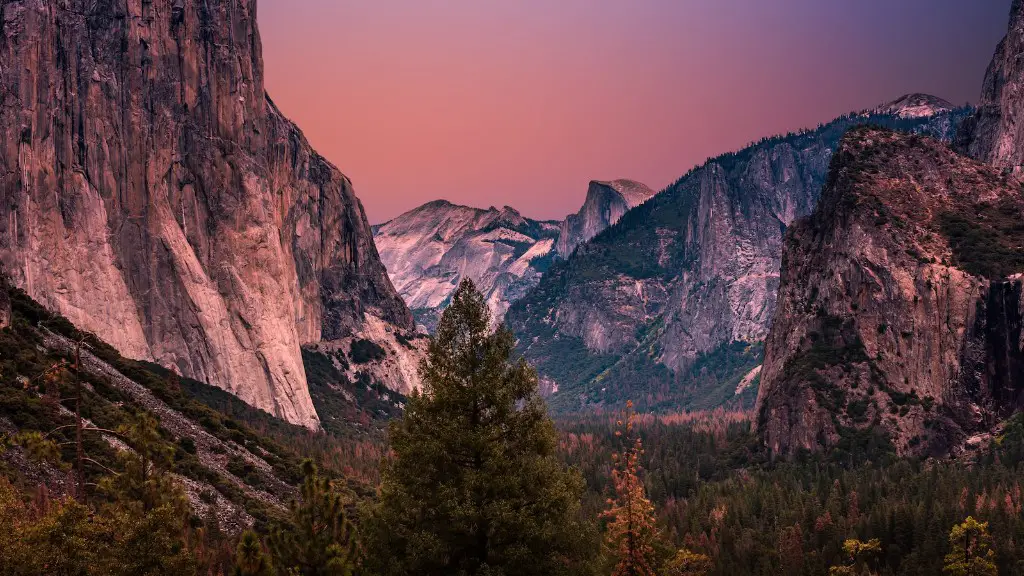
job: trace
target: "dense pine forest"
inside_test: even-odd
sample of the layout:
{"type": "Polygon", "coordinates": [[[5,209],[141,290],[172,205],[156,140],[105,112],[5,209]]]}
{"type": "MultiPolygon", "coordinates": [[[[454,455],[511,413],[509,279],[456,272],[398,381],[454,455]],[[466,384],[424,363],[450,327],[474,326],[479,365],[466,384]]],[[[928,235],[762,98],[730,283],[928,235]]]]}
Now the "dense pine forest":
{"type": "Polygon", "coordinates": [[[869,438],[838,447],[829,455],[774,463],[756,439],[749,414],[724,411],[656,416],[619,412],[550,420],[538,394],[536,376],[528,365],[512,360],[514,343],[507,330],[492,331],[483,298],[466,282],[444,316],[424,367],[427,395],[415,394],[385,435],[379,422],[363,414],[318,434],[285,425],[209,389],[144,364],[130,362],[14,290],[12,325],[0,333],[0,413],[4,453],[0,458],[0,572],[4,574],[765,574],[1024,574],[1024,416],[1008,421],[994,443],[957,460],[907,460],[869,438]],[[261,454],[271,466],[266,470],[233,453],[223,470],[205,462],[191,439],[176,434],[153,412],[115,389],[110,378],[80,369],[81,354],[46,352],[47,333],[78,340],[216,436],[261,454]],[[228,522],[210,505],[204,515],[184,486],[201,482],[210,488],[197,494],[201,502],[232,501],[249,520],[228,522]],[[63,474],[67,480],[61,493],[51,493],[40,479],[63,474]]]}

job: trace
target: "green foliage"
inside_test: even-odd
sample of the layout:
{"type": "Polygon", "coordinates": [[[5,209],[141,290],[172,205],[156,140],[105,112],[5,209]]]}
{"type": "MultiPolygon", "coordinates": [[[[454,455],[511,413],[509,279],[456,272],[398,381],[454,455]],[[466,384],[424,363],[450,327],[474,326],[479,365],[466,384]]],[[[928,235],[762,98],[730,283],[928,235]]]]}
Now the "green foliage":
{"type": "Polygon", "coordinates": [[[940,215],[940,224],[942,232],[950,241],[956,264],[972,274],[990,279],[1001,279],[1024,270],[1024,211],[1017,200],[1007,198],[995,204],[987,203],[980,204],[974,211],[947,212],[940,215]]]}
{"type": "Polygon", "coordinates": [[[356,569],[359,552],[355,527],[349,520],[345,509],[346,503],[341,492],[336,490],[329,479],[321,477],[312,461],[305,461],[302,466],[303,480],[300,500],[292,502],[289,517],[275,526],[268,540],[269,547],[273,561],[283,574],[294,574],[304,576],[350,576],[356,569]]]}
{"type": "MultiPolygon", "coordinates": [[[[666,419],[639,416],[636,432],[644,441],[646,470],[643,476],[646,493],[655,507],[659,527],[675,548],[683,547],[712,558],[712,576],[807,574],[828,574],[830,567],[844,568],[853,564],[843,547],[846,540],[878,541],[882,553],[870,563],[855,567],[854,575],[865,571],[892,576],[932,576],[943,573],[944,557],[949,551],[948,528],[969,515],[988,522],[999,574],[1017,574],[1024,565],[1024,514],[1024,468],[1010,457],[1019,445],[1009,437],[1020,433],[1015,423],[1005,425],[1003,441],[975,463],[876,458],[850,464],[849,459],[826,459],[816,456],[792,462],[771,462],[746,422],[726,425],[721,414],[709,414],[706,418],[675,424],[666,419]]],[[[563,459],[580,468],[588,485],[583,502],[585,512],[596,516],[604,509],[611,482],[608,460],[619,447],[614,418],[578,416],[561,422],[563,459]]]]}
{"type": "Polygon", "coordinates": [[[468,279],[460,285],[442,317],[421,370],[425,393],[412,395],[404,417],[391,425],[390,444],[394,457],[385,466],[378,502],[366,512],[367,561],[379,574],[466,575],[576,574],[590,557],[583,537],[588,533],[578,514],[582,484],[577,474],[565,470],[555,455],[556,434],[538,394],[536,373],[523,362],[509,362],[515,344],[508,330],[489,331],[490,314],[483,297],[468,279]]]}
{"type": "Polygon", "coordinates": [[[350,355],[351,361],[355,364],[364,364],[369,362],[378,361],[386,358],[386,351],[379,345],[369,340],[363,339],[355,339],[351,344],[350,355]]]}
{"type": "Polygon", "coordinates": [[[236,549],[233,576],[273,576],[273,571],[270,561],[257,534],[251,530],[247,530],[242,535],[236,549]]]}

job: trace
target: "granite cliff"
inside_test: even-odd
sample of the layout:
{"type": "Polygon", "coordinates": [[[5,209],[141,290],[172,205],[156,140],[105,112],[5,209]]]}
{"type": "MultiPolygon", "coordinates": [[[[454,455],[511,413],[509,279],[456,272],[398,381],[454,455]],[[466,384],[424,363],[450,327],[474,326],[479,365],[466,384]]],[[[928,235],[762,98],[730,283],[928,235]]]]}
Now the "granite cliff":
{"type": "Polygon", "coordinates": [[[1024,164],[1024,110],[1024,49],[1024,1],[1014,0],[1011,9],[1008,33],[998,46],[986,73],[977,112],[964,123],[955,143],[956,150],[979,160],[1001,168],[1016,171],[1024,164]]]}
{"type": "Polygon", "coordinates": [[[754,403],[762,346],[775,310],[784,233],[791,222],[810,213],[816,205],[834,149],[846,129],[866,122],[951,139],[967,110],[954,110],[935,97],[911,95],[875,110],[847,115],[816,129],[764,140],[735,153],[708,160],[580,247],[565,261],[554,264],[535,288],[512,306],[506,318],[519,339],[520,351],[537,367],[553,396],[549,403],[559,410],[576,410],[589,405],[615,405],[630,399],[645,409],[708,408],[725,404],[750,406],[754,403]]]}
{"type": "Polygon", "coordinates": [[[561,223],[556,248],[560,257],[568,258],[576,247],[590,240],[602,231],[615,223],[627,212],[654,196],[655,192],[642,183],[623,179],[606,182],[593,180],[590,184],[584,204],[576,214],[570,215],[561,223]]]}
{"type": "Polygon", "coordinates": [[[833,160],[829,179],[814,215],[790,227],[783,258],[778,310],[767,344],[758,405],[758,425],[767,446],[777,455],[826,449],[853,451],[890,446],[897,453],[945,454],[962,446],[969,437],[988,435],[1001,419],[1024,407],[1024,351],[1022,277],[1024,270],[1024,203],[1021,181],[997,168],[963,157],[936,140],[870,128],[857,128],[846,136],[833,160]]]}
{"type": "Polygon", "coordinates": [[[1024,2],[1013,1],[1008,36],[999,45],[985,78],[978,109],[962,123],[952,146],[964,157],[938,141],[864,128],[849,133],[834,160],[821,203],[811,217],[790,228],[783,260],[779,307],[766,348],[758,406],[758,428],[765,443],[774,453],[786,456],[805,450],[862,451],[887,447],[900,454],[942,455],[980,444],[995,433],[1003,419],[1024,407],[1024,298],[1024,200],[1019,170],[1024,153],[1020,119],[1023,110],[1024,2]]]}
{"type": "Polygon", "coordinates": [[[124,2],[73,0],[4,0],[0,9],[0,261],[16,286],[81,327],[104,338],[127,356],[154,361],[229,391],[249,403],[287,420],[314,428],[319,423],[308,393],[300,344],[353,337],[374,317],[392,333],[414,329],[412,316],[391,285],[373,243],[371,230],[349,180],[311,148],[299,129],[282,115],[265,92],[255,0],[128,0],[124,2]]]}
{"type": "Polygon", "coordinates": [[[381,257],[395,286],[424,328],[433,331],[451,295],[464,277],[472,278],[487,299],[496,318],[502,319],[510,304],[527,293],[537,282],[554,260],[568,256],[576,247],[617,221],[625,212],[650,198],[655,193],[642,184],[627,179],[608,182],[591,181],[583,208],[563,221],[539,221],[525,218],[512,208],[491,208],[486,210],[457,205],[441,200],[428,203],[374,228],[374,237],[381,257]]]}

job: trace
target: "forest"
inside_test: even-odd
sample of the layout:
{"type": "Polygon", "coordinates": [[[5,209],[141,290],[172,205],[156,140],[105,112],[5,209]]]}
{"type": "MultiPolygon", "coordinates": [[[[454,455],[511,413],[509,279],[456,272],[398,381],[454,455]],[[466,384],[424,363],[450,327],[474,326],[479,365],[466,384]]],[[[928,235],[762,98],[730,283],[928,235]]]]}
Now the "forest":
{"type": "Polygon", "coordinates": [[[0,574],[208,574],[265,575],[388,574],[835,575],[1024,574],[1024,416],[1008,421],[995,441],[953,461],[900,459],[882,445],[840,446],[830,454],[804,454],[791,461],[774,461],[757,440],[750,413],[724,410],[654,415],[625,410],[550,418],[538,391],[535,371],[515,357],[513,336],[504,329],[493,330],[483,297],[466,281],[443,316],[423,369],[426,392],[408,397],[403,416],[351,414],[347,424],[316,434],[280,423],[217,392],[146,364],[130,362],[13,290],[13,325],[0,333],[0,553],[0,574]],[[193,440],[175,434],[159,415],[116,390],[110,378],[82,370],[74,350],[56,355],[43,346],[51,330],[79,341],[217,437],[263,455],[269,470],[233,453],[222,470],[202,459],[193,440]],[[232,501],[252,519],[240,525],[224,521],[209,505],[205,515],[182,486],[203,481],[214,488],[197,496],[202,502],[232,501]],[[52,494],[33,474],[46,470],[65,472],[70,484],[52,494]],[[252,497],[280,489],[290,503],[280,508],[252,497]]]}

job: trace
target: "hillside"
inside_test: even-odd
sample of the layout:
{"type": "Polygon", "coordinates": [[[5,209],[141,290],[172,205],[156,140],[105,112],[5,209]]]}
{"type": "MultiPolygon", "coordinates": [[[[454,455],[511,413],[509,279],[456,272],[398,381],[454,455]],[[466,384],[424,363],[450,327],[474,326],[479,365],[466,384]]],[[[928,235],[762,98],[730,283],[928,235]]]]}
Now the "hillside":
{"type": "Polygon", "coordinates": [[[756,394],[761,348],[774,313],[785,230],[792,221],[810,213],[816,205],[833,151],[848,128],[868,123],[950,139],[967,111],[938,108],[932,116],[903,117],[897,114],[860,113],[848,115],[813,130],[763,140],[740,151],[709,160],[642,205],[624,215],[619,222],[580,247],[567,261],[554,264],[537,286],[511,308],[506,319],[518,337],[522,353],[539,371],[553,395],[549,401],[556,410],[570,411],[593,406],[615,406],[631,398],[643,408],[708,408],[720,405],[752,406],[756,394]]]}
{"type": "Polygon", "coordinates": [[[767,344],[758,406],[760,430],[772,451],[785,454],[825,448],[864,449],[863,443],[891,447],[896,453],[942,454],[988,437],[998,423],[1024,406],[1024,343],[1022,339],[1024,248],[1024,197],[1019,179],[955,153],[944,144],[932,139],[861,127],[848,133],[835,157],[820,205],[810,218],[791,227],[787,239],[778,312],[767,344]]]}

